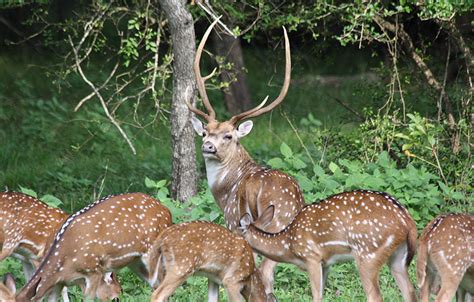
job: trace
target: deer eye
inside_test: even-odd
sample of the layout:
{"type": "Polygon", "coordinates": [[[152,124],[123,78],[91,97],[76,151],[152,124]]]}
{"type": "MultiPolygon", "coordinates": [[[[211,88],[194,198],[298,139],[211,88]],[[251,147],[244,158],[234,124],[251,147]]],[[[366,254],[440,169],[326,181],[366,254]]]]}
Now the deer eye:
{"type": "Polygon", "coordinates": [[[202,137],[205,137],[207,134],[207,132],[205,131],[202,132],[202,137]]]}
{"type": "Polygon", "coordinates": [[[232,135],[230,134],[226,134],[224,137],[225,140],[231,140],[232,139],[232,135]]]}

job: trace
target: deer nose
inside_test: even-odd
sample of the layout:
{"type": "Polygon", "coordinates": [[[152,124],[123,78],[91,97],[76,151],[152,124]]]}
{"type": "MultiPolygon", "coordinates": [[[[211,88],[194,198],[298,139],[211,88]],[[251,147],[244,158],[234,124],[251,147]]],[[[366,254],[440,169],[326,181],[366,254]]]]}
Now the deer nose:
{"type": "Polygon", "coordinates": [[[217,152],[215,145],[210,142],[205,142],[202,147],[202,152],[207,153],[216,153],[216,150],[217,152]]]}

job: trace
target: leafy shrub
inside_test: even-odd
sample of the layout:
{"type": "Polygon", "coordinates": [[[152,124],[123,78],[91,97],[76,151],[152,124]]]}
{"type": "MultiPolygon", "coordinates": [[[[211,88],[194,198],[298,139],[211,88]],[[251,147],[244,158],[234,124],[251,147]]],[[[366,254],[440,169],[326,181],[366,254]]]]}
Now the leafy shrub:
{"type": "Polygon", "coordinates": [[[277,157],[269,160],[268,164],[273,168],[282,170],[296,178],[301,187],[308,202],[313,202],[344,191],[363,189],[386,192],[392,195],[407,207],[420,228],[437,215],[440,211],[455,210],[460,211],[460,208],[453,208],[444,201],[451,200],[461,200],[465,197],[460,193],[444,184],[438,175],[432,173],[424,166],[417,168],[412,164],[408,164],[403,168],[397,168],[396,162],[390,158],[386,151],[380,152],[374,162],[367,163],[357,160],[340,159],[335,162],[331,162],[325,166],[318,164],[310,166],[304,163],[302,156],[293,152],[284,142],[281,146],[282,157],[277,157]]]}

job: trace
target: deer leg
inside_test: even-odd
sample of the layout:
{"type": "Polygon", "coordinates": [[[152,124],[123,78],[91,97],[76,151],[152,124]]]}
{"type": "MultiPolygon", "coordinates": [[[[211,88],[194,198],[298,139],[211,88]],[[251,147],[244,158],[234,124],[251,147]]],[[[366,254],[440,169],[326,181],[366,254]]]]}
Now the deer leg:
{"type": "Polygon", "coordinates": [[[356,258],[356,261],[363,286],[365,292],[367,297],[368,302],[382,301],[382,299],[378,282],[379,273],[381,265],[374,258],[369,261],[364,261],[359,258],[356,258]]]}
{"type": "Polygon", "coordinates": [[[208,302],[217,302],[219,299],[219,285],[211,280],[209,278],[208,281],[208,302]]]}
{"type": "Polygon", "coordinates": [[[441,288],[437,295],[434,302],[438,302],[451,301],[455,294],[461,280],[459,277],[451,275],[445,275],[441,277],[442,279],[441,288]]]}
{"type": "Polygon", "coordinates": [[[389,260],[389,265],[391,273],[400,289],[405,302],[412,302],[416,301],[416,297],[414,288],[412,284],[409,279],[408,270],[406,263],[407,252],[407,248],[406,244],[397,249],[392,255],[389,260]]]}
{"type": "Polygon", "coordinates": [[[242,288],[243,284],[233,281],[228,282],[230,281],[223,280],[223,284],[226,289],[228,296],[228,301],[231,302],[241,302],[244,298],[241,293],[242,288]]]}
{"type": "Polygon", "coordinates": [[[260,266],[260,271],[262,275],[262,280],[264,284],[266,294],[267,293],[271,293],[273,292],[274,272],[275,268],[278,263],[268,258],[264,258],[260,266]]]}
{"type": "Polygon", "coordinates": [[[312,301],[315,302],[320,302],[322,301],[324,286],[324,275],[322,265],[320,261],[309,261],[307,264],[307,270],[309,275],[312,293],[312,301]]]}
{"type": "Polygon", "coordinates": [[[187,276],[178,276],[173,272],[167,271],[165,276],[163,280],[160,284],[158,288],[154,291],[151,297],[151,302],[166,302],[168,297],[183,283],[187,276]]]}

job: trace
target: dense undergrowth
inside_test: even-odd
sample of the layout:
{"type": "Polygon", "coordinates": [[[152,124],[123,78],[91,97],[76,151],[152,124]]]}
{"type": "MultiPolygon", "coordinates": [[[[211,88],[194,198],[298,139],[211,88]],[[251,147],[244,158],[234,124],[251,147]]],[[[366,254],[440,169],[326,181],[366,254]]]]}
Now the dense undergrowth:
{"type": "MultiPolygon", "coordinates": [[[[257,119],[255,129],[243,143],[257,161],[285,172],[295,177],[302,188],[307,202],[313,202],[342,191],[362,188],[389,192],[408,208],[420,229],[440,212],[473,212],[472,161],[468,138],[471,132],[466,120],[458,122],[463,136],[459,153],[450,151],[447,125],[432,119],[431,95],[424,91],[406,98],[419,98],[403,117],[398,110],[384,115],[372,113],[385,102],[387,96],[381,74],[376,82],[365,82],[355,78],[340,78],[336,88],[313,77],[317,64],[303,56],[296,56],[294,80],[289,95],[279,110],[257,119]],[[363,115],[362,121],[333,101],[333,97],[344,99],[363,115]]],[[[165,116],[143,129],[135,129],[124,123],[124,129],[130,133],[138,151],[137,156],[133,156],[124,142],[102,114],[99,106],[92,101],[77,113],[72,112],[76,102],[85,95],[82,84],[71,81],[68,87],[58,91],[52,83],[37,80],[45,74],[34,67],[17,68],[23,63],[13,56],[1,59],[0,92],[0,185],[11,190],[22,190],[27,193],[36,194],[45,201],[72,213],[101,196],[133,191],[141,191],[157,197],[171,209],[175,222],[200,219],[223,223],[223,217],[207,187],[202,163],[200,170],[202,182],[199,195],[183,204],[170,199],[168,189],[171,167],[169,135],[169,124],[165,116]]],[[[348,263],[335,266],[330,273],[325,295],[326,301],[357,301],[365,298],[354,264],[348,263]]],[[[275,279],[276,296],[281,301],[310,301],[311,295],[307,275],[291,265],[281,264],[278,268],[275,279]]],[[[150,289],[129,271],[125,269],[119,275],[125,301],[142,301],[150,296],[150,289]]],[[[174,294],[172,301],[203,301],[207,292],[206,281],[202,278],[192,278],[174,294]]],[[[267,85],[265,80],[273,66],[248,71],[252,78],[251,85],[256,100],[281,88],[276,84],[267,85]]],[[[382,291],[386,301],[400,301],[401,297],[386,267],[381,276],[382,291]]],[[[20,285],[24,283],[19,264],[11,259],[0,264],[0,275],[13,271],[20,285]]],[[[255,66],[264,54],[256,52],[249,60],[248,66],[255,66]]],[[[380,72],[365,64],[357,72],[380,72]]],[[[218,115],[224,116],[223,106],[217,102],[218,115]]],[[[76,301],[80,299],[80,292],[76,290],[71,293],[76,301]]],[[[326,73],[334,73],[334,68],[326,67],[326,73]]],[[[124,113],[122,117],[124,121],[132,117],[124,113]]],[[[328,59],[326,65],[337,64],[328,59]]]]}

